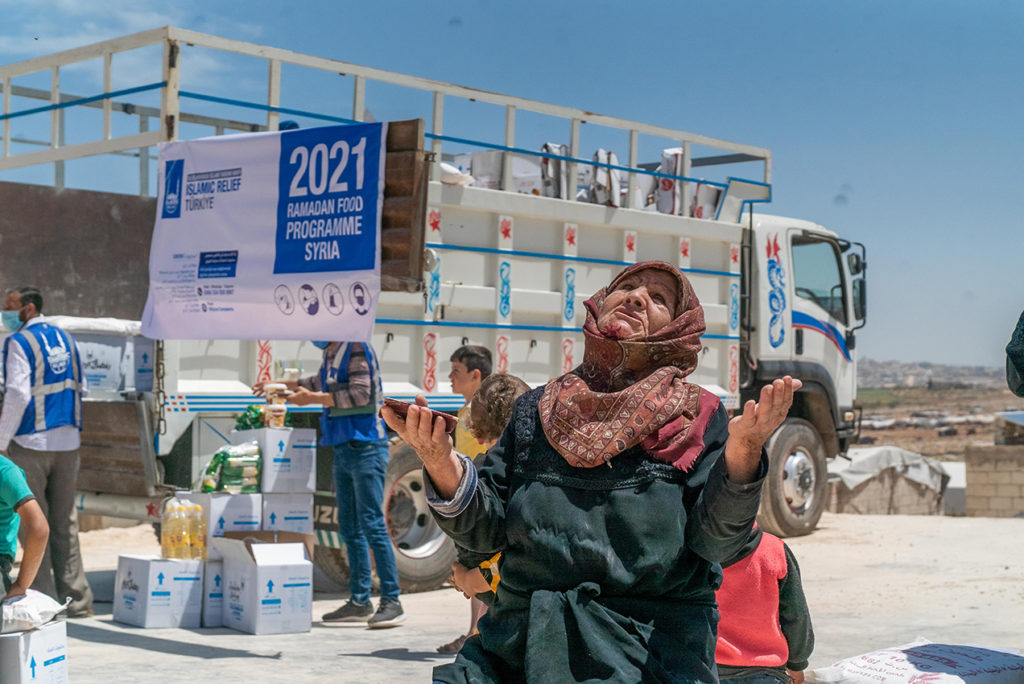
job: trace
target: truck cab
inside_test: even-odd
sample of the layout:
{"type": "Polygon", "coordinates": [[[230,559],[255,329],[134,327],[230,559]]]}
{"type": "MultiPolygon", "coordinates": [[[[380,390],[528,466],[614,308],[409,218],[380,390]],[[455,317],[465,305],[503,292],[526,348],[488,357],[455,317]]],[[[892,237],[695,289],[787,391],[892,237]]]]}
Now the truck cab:
{"type": "Polygon", "coordinates": [[[803,220],[755,214],[750,220],[749,267],[744,284],[750,294],[742,325],[746,338],[741,385],[743,401],[756,398],[763,384],[788,374],[804,382],[787,421],[768,444],[773,468],[763,493],[762,518],[768,529],[787,535],[808,533],[819,518],[825,494],[825,459],[845,453],[858,430],[859,411],[856,407],[856,331],[866,323],[865,249],[862,244],[849,242],[819,225],[803,220]]]}

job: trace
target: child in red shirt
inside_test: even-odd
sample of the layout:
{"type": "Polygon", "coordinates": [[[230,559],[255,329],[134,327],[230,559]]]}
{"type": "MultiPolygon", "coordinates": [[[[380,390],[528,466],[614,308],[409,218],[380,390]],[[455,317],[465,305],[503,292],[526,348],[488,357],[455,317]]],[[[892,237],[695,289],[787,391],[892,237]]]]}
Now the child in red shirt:
{"type": "Polygon", "coordinates": [[[790,549],[782,540],[755,527],[749,541],[740,555],[723,565],[723,582],[716,594],[720,615],[716,653],[720,681],[738,680],[748,684],[803,683],[809,656],[813,649],[814,637],[797,563],[790,549]]]}

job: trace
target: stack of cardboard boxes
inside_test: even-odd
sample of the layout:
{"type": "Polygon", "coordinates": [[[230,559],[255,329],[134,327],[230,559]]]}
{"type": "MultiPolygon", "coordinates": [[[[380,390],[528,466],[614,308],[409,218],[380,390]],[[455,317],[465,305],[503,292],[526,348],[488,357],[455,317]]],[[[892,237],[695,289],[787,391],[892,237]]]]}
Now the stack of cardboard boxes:
{"type": "Polygon", "coordinates": [[[266,428],[232,433],[235,444],[258,441],[262,455],[261,494],[194,493],[186,492],[178,496],[202,505],[207,521],[209,540],[207,562],[124,555],[119,559],[113,619],[142,627],[213,627],[226,626],[255,634],[309,631],[312,622],[313,495],[315,487],[316,429],[266,428]]]}

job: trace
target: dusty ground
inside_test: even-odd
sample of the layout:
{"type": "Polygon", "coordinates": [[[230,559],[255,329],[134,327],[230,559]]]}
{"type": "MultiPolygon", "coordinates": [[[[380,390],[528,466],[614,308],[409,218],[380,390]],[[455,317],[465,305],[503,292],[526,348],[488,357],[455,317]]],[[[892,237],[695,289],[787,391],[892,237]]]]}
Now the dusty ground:
{"type": "MultiPolygon", "coordinates": [[[[800,562],[817,638],[811,668],[827,665],[838,659],[924,637],[933,641],[1024,649],[1024,519],[833,515],[826,513],[817,531],[811,536],[788,540],[800,562]]],[[[96,617],[69,623],[69,668],[75,684],[166,680],[166,672],[223,683],[260,681],[429,682],[432,666],[446,661],[433,650],[467,625],[467,602],[448,589],[402,597],[409,621],[395,630],[369,631],[358,625],[326,626],[316,622],[308,634],[254,637],[225,629],[181,630],[144,630],[113,623],[110,613],[117,554],[155,552],[158,548],[149,526],[83,532],[83,554],[98,600],[96,617]]],[[[341,602],[341,596],[316,594],[315,617],[341,602]]]]}

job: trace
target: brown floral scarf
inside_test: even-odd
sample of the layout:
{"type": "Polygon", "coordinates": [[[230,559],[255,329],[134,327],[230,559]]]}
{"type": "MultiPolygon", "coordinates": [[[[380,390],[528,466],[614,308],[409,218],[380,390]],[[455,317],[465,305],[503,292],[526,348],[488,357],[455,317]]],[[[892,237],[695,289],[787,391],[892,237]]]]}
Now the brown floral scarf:
{"type": "Polygon", "coordinates": [[[703,448],[703,432],[718,399],[685,379],[696,367],[705,325],[702,309],[690,283],[678,269],[664,262],[648,261],[628,267],[585,303],[587,318],[583,330],[585,338],[584,360],[577,370],[549,382],[538,405],[542,426],[549,443],[574,467],[596,467],[639,443],[658,460],[687,471],[703,448]],[[624,340],[608,338],[597,327],[597,317],[607,293],[613,291],[621,280],[645,268],[666,271],[677,280],[676,318],[651,336],[642,339],[624,340]]]}

